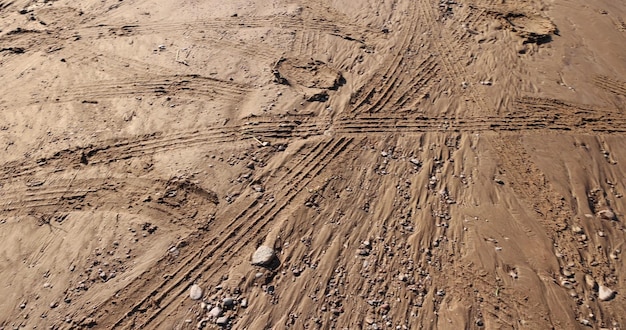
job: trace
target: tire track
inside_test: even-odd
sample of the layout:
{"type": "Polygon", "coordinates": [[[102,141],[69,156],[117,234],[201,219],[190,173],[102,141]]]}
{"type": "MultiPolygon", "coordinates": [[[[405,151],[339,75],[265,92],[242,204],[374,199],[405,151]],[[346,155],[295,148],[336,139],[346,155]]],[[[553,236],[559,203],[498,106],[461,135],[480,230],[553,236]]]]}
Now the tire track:
{"type": "MultiPolygon", "coordinates": [[[[446,35],[446,29],[442,27],[439,29],[434,29],[440,31],[442,42],[431,42],[439,54],[438,59],[446,72],[449,79],[458,86],[463,82],[470,81],[469,77],[463,67],[459,65],[459,59],[452,55],[458,52],[462,48],[458,41],[452,37],[446,35]]],[[[434,7],[434,3],[431,3],[427,0],[421,0],[418,5],[419,11],[418,17],[424,17],[430,26],[441,26],[440,18],[434,7]]],[[[464,89],[466,94],[474,104],[477,109],[492,109],[488,107],[481,92],[477,90],[472,83],[464,89]]]]}
{"type": "MultiPolygon", "coordinates": [[[[19,214],[23,212],[52,215],[80,210],[91,210],[112,207],[122,209],[126,212],[131,209],[133,213],[148,212],[155,212],[161,215],[165,215],[175,221],[182,220],[192,213],[198,205],[203,205],[206,210],[208,202],[217,204],[217,197],[212,193],[188,181],[171,181],[130,178],[90,178],[92,179],[67,180],[59,180],[50,185],[45,185],[23,189],[5,189],[0,197],[0,209],[6,214],[19,214]],[[177,205],[168,201],[168,197],[163,197],[160,201],[150,202],[142,200],[148,194],[153,194],[157,192],[166,192],[173,189],[180,191],[184,191],[186,195],[183,201],[194,199],[193,210],[181,209],[181,205],[177,205]]],[[[179,192],[177,198],[183,194],[179,192]]]]}
{"type": "Polygon", "coordinates": [[[266,140],[284,140],[296,137],[303,138],[323,134],[323,128],[316,122],[311,122],[306,119],[294,116],[274,120],[268,118],[251,121],[238,125],[204,128],[174,133],[156,133],[146,134],[125,139],[100,141],[86,146],[61,150],[48,157],[31,162],[19,162],[5,163],[0,173],[0,180],[8,182],[35,175],[62,171],[75,165],[90,165],[105,164],[128,159],[147,156],[182,149],[199,146],[218,146],[224,143],[229,143],[251,139],[266,140]]]}
{"type": "Polygon", "coordinates": [[[596,85],[597,86],[605,90],[614,94],[622,96],[626,96],[626,82],[621,81],[610,78],[606,76],[599,76],[594,76],[593,80],[596,85]]]}
{"type": "Polygon", "coordinates": [[[202,37],[194,36],[190,38],[198,42],[198,43],[205,44],[211,48],[215,47],[218,49],[226,51],[231,55],[238,55],[245,58],[252,59],[260,59],[269,62],[274,62],[283,56],[286,51],[281,51],[276,47],[272,47],[259,43],[255,43],[243,41],[237,42],[226,40],[221,37],[212,37],[204,35],[202,37]]]}
{"type": "Polygon", "coordinates": [[[604,108],[582,104],[579,104],[562,100],[551,98],[527,97],[522,97],[515,100],[514,105],[515,109],[510,113],[515,114],[521,113],[530,115],[538,113],[556,113],[564,115],[577,114],[600,114],[611,115],[620,117],[624,117],[617,109],[611,108],[604,108]]]}
{"type": "Polygon", "coordinates": [[[412,77],[409,81],[398,83],[396,87],[373,104],[367,109],[367,112],[374,113],[385,111],[392,111],[401,108],[406,107],[407,103],[417,96],[417,92],[425,93],[424,88],[435,78],[440,71],[434,55],[430,54],[427,58],[418,65],[415,72],[411,72],[410,76],[412,77]]]}
{"type": "Polygon", "coordinates": [[[399,49],[390,61],[390,65],[374,72],[374,77],[381,77],[375,80],[371,85],[363,86],[367,91],[359,91],[360,96],[356,96],[351,102],[353,105],[353,112],[363,113],[364,112],[374,112],[375,108],[383,104],[383,100],[388,99],[393,92],[395,87],[400,84],[401,76],[398,72],[402,66],[408,63],[410,65],[408,58],[405,58],[406,52],[410,51],[411,47],[415,41],[418,28],[417,22],[422,20],[416,19],[417,15],[416,9],[413,1],[409,1],[405,21],[407,24],[398,32],[401,33],[400,40],[397,47],[399,49]]]}
{"type": "Polygon", "coordinates": [[[456,131],[476,132],[485,131],[518,131],[547,130],[568,131],[585,133],[592,132],[615,133],[626,131],[626,117],[616,111],[604,110],[599,110],[586,106],[570,104],[562,101],[546,99],[523,99],[518,101],[518,106],[521,110],[505,116],[483,116],[460,118],[417,116],[374,115],[335,119],[333,128],[336,134],[387,133],[410,133],[456,131]]]}
{"type": "Polygon", "coordinates": [[[83,101],[97,101],[98,99],[117,98],[138,95],[154,94],[155,95],[170,95],[179,93],[193,95],[200,95],[212,99],[221,98],[234,101],[241,99],[252,90],[245,86],[235,83],[197,75],[171,75],[167,76],[150,76],[117,80],[106,80],[88,84],[72,86],[55,95],[46,98],[58,102],[83,101]]]}
{"type": "Polygon", "coordinates": [[[124,56],[120,56],[108,51],[99,49],[94,49],[93,46],[81,41],[72,43],[72,51],[88,56],[89,59],[102,65],[106,71],[106,69],[110,69],[115,76],[127,77],[128,76],[145,76],[149,74],[158,75],[175,75],[175,70],[156,65],[152,63],[145,62],[124,56]]]}
{"type": "Polygon", "coordinates": [[[301,31],[296,31],[296,36],[292,50],[294,52],[301,56],[304,56],[314,58],[318,51],[319,43],[320,45],[321,36],[319,31],[311,30],[305,28],[301,31]]]}
{"type": "MultiPolygon", "coordinates": [[[[277,191],[288,191],[278,198],[287,201],[278,207],[273,207],[258,216],[254,223],[260,223],[259,227],[255,229],[250,228],[245,230],[246,233],[252,232],[251,238],[244,241],[236,241],[219,254],[240,252],[244,248],[254,243],[255,237],[259,237],[265,229],[265,227],[283,211],[286,207],[292,203],[299,194],[313,179],[317,177],[334,158],[347,151],[352,143],[353,139],[349,138],[334,139],[332,144],[325,144],[321,149],[322,153],[310,158],[310,161],[303,170],[299,170],[295,176],[282,179],[278,181],[287,183],[277,191]]],[[[208,277],[211,278],[221,270],[218,267],[219,260],[215,260],[203,267],[202,274],[211,270],[213,272],[208,277]]],[[[187,287],[184,287],[166,303],[165,308],[169,307],[176,308],[174,302],[182,297],[186,297],[187,287]]],[[[146,322],[140,326],[144,328],[154,321],[162,311],[158,311],[146,322]]],[[[229,235],[233,238],[240,230],[236,230],[229,235]]],[[[157,302],[163,302],[160,297],[157,302]]]]}
{"type": "MultiPolygon", "coordinates": [[[[132,303],[133,307],[126,309],[130,311],[115,322],[112,327],[123,327],[127,320],[143,328],[153,322],[167,308],[171,306],[175,308],[174,302],[186,293],[188,280],[198,278],[218,261],[213,258],[227,252],[237,251],[250,244],[252,239],[245,240],[233,240],[240,231],[248,233],[259,233],[283,210],[288,206],[309,181],[313,180],[332,160],[347,149],[352,142],[348,137],[337,139],[328,139],[315,145],[312,150],[293,167],[277,180],[278,186],[276,193],[284,192],[277,199],[280,203],[274,203],[263,208],[257,208],[250,213],[250,209],[254,208],[257,204],[256,200],[243,210],[220,232],[224,234],[215,237],[225,237],[216,242],[209,250],[206,243],[198,242],[204,245],[201,249],[186,249],[193,252],[181,262],[182,266],[172,274],[173,281],[166,280],[149,290],[144,290],[150,278],[161,278],[157,276],[151,276],[136,285],[137,290],[142,290],[145,295],[136,303],[132,303]],[[142,310],[142,314],[149,310],[152,303],[159,307],[149,315],[134,315],[142,310]]],[[[110,301],[102,305],[97,309],[105,311],[96,314],[101,317],[106,313],[106,306],[110,301]]],[[[125,288],[126,296],[132,295],[132,291],[125,288]]]]}
{"type": "Polygon", "coordinates": [[[476,27],[486,22],[489,15],[487,10],[483,8],[474,6],[475,5],[468,5],[466,10],[467,12],[454,26],[451,34],[453,39],[459,40],[461,42],[467,42],[473,37],[480,33],[475,30],[476,27]]]}
{"type": "Polygon", "coordinates": [[[154,34],[165,32],[183,32],[193,30],[209,30],[213,31],[220,30],[269,28],[292,29],[301,29],[305,27],[312,30],[351,34],[352,30],[361,31],[366,29],[356,25],[348,24],[344,22],[337,23],[331,20],[313,18],[311,19],[293,16],[285,15],[281,16],[233,17],[218,17],[207,20],[164,22],[131,23],[115,25],[101,24],[90,26],[85,26],[75,31],[82,37],[97,38],[103,38],[125,36],[132,36],[154,34]]]}

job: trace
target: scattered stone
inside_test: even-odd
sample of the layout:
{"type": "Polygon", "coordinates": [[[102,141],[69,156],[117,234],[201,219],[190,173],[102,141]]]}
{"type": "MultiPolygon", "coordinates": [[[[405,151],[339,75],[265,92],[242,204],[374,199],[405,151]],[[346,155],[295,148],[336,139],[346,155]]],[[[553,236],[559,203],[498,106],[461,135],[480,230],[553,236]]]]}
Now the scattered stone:
{"type": "Polygon", "coordinates": [[[616,292],[607,287],[603,285],[600,285],[599,288],[598,292],[598,296],[601,301],[608,301],[614,298],[616,292]]]}
{"type": "Polygon", "coordinates": [[[200,320],[197,324],[196,328],[199,329],[203,329],[206,325],[209,320],[205,318],[204,318],[200,320]]]}
{"type": "Polygon", "coordinates": [[[615,220],[615,214],[613,211],[606,209],[607,210],[602,210],[597,213],[598,217],[605,220],[615,220]]]}
{"type": "Polygon", "coordinates": [[[198,300],[202,298],[203,293],[202,289],[199,285],[195,284],[191,286],[189,293],[190,298],[193,300],[198,300]]]}
{"type": "Polygon", "coordinates": [[[587,274],[585,276],[585,282],[587,285],[589,289],[595,290],[596,288],[597,283],[596,282],[591,275],[587,274]]]}
{"type": "Polygon", "coordinates": [[[268,265],[273,262],[275,257],[276,257],[274,249],[264,245],[261,245],[255,252],[252,257],[252,264],[255,265],[260,266],[264,266],[268,265]]]}
{"type": "Polygon", "coordinates": [[[216,324],[220,326],[224,326],[228,325],[229,319],[229,317],[227,316],[221,316],[223,317],[219,317],[216,321],[216,324]]]}
{"type": "Polygon", "coordinates": [[[223,299],[223,303],[224,307],[228,308],[232,308],[235,304],[235,299],[231,297],[228,297],[223,299]]]}
{"type": "Polygon", "coordinates": [[[222,309],[220,307],[216,306],[217,307],[213,307],[209,312],[208,315],[212,317],[216,318],[220,316],[222,312],[222,309]]]}
{"type": "Polygon", "coordinates": [[[568,289],[572,289],[573,287],[572,283],[570,281],[566,280],[562,280],[561,282],[561,286],[568,289]]]}
{"type": "Polygon", "coordinates": [[[83,327],[93,327],[98,324],[97,323],[94,318],[88,317],[90,318],[86,318],[79,324],[83,327]]]}
{"type": "Polygon", "coordinates": [[[572,231],[577,234],[582,234],[584,232],[582,228],[580,226],[576,225],[572,227],[572,231]]]}

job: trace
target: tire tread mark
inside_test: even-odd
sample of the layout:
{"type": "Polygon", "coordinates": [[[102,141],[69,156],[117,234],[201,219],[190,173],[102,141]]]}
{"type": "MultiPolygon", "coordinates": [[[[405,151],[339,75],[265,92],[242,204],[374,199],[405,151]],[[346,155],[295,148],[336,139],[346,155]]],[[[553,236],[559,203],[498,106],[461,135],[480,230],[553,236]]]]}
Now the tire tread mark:
{"type": "MultiPolygon", "coordinates": [[[[259,231],[265,226],[282,210],[290,203],[298,192],[302,190],[304,185],[301,185],[300,189],[295,190],[277,189],[277,191],[287,191],[284,197],[277,199],[283,201],[280,205],[275,203],[265,208],[258,208],[248,216],[249,208],[244,209],[224,230],[230,234],[212,247],[209,252],[204,253],[206,249],[202,249],[191,256],[189,260],[200,260],[193,263],[185,263],[173,274],[178,280],[163,291],[163,288],[167,281],[158,286],[158,288],[135,304],[130,313],[124,316],[115,323],[115,327],[123,325],[125,319],[141,308],[141,306],[150,300],[158,302],[161,307],[155,313],[148,317],[143,325],[150,323],[159,315],[160,311],[167,307],[178,297],[185,292],[186,288],[180,288],[185,279],[194,277],[192,273],[197,272],[199,268],[205,269],[211,266],[205,264],[221,249],[229,249],[242,241],[236,241],[227,246],[234,236],[246,226],[245,232],[249,232],[260,224],[259,231]],[[181,289],[167,302],[163,302],[165,298],[177,288],[181,289]],[[252,218],[256,218],[252,222],[244,220],[252,218]]],[[[322,143],[318,143],[314,149],[294,167],[277,180],[285,186],[287,181],[293,184],[301,183],[312,173],[318,173],[329,163],[329,156],[334,157],[343,151],[353,140],[349,138],[330,139],[322,143]]],[[[254,200],[250,206],[253,207],[258,203],[254,200]]]]}
{"type": "Polygon", "coordinates": [[[612,93],[622,96],[626,96],[626,82],[625,82],[610,78],[606,76],[602,76],[598,75],[599,76],[595,76],[593,80],[596,85],[601,88],[612,93]]]}

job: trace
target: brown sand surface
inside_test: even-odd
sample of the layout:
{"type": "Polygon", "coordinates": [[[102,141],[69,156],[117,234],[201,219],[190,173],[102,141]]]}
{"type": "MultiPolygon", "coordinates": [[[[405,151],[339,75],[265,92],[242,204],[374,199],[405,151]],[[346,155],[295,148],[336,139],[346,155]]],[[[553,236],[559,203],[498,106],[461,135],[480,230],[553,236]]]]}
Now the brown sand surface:
{"type": "Polygon", "coordinates": [[[0,329],[219,329],[622,329],[626,327],[626,269],[622,254],[626,240],[626,3],[622,1],[546,0],[348,0],[178,0],[0,0],[0,266],[0,329]],[[276,256],[265,265],[252,265],[252,255],[261,245],[272,248],[276,256]]]}

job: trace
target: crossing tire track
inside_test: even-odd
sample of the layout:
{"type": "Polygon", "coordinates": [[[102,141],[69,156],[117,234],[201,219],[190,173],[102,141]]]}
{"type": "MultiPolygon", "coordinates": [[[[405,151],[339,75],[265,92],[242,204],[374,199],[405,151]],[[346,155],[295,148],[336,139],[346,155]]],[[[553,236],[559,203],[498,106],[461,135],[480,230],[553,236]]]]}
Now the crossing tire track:
{"type": "MultiPolygon", "coordinates": [[[[466,71],[458,64],[460,60],[453,55],[458,52],[461,47],[459,40],[455,40],[455,38],[447,34],[447,30],[443,28],[434,30],[440,31],[443,40],[440,42],[433,42],[432,44],[439,54],[438,58],[447,73],[448,78],[454,83],[459,85],[464,81],[470,81],[466,71]]],[[[426,0],[421,0],[418,7],[420,12],[418,17],[424,17],[431,26],[435,26],[442,25],[440,18],[435,9],[434,4],[426,0]]],[[[476,108],[485,110],[490,109],[487,105],[481,92],[477,90],[473,85],[469,85],[464,91],[473,103],[476,108]]]]}
{"type": "MultiPolygon", "coordinates": [[[[243,231],[249,233],[260,232],[290,203],[300,191],[336,157],[347,149],[352,141],[349,137],[348,138],[330,139],[317,143],[312,149],[281,177],[275,182],[280,185],[276,192],[281,194],[280,198],[276,198],[280,203],[273,203],[262,208],[256,207],[258,203],[255,199],[219,232],[223,234],[214,237],[224,237],[218,240],[214,239],[210,244],[200,241],[204,246],[198,249],[188,248],[191,253],[180,262],[181,266],[170,274],[172,279],[153,284],[152,289],[146,289],[151,281],[163,277],[155,276],[140,276],[131,287],[124,288],[125,296],[131,297],[139,290],[144,296],[135,302],[129,302],[134,306],[127,308],[129,312],[119,318],[114,319],[112,327],[124,327],[126,321],[146,326],[155,320],[167,307],[174,306],[173,302],[185,295],[187,289],[186,284],[188,280],[197,278],[203,273],[211,269],[217,261],[214,256],[221,256],[222,252],[238,250],[250,244],[253,238],[246,240],[235,240],[237,233],[243,231]],[[153,303],[159,307],[152,313],[145,316],[153,303]],[[290,190],[285,189],[288,183],[292,185],[290,190]],[[139,311],[143,315],[136,315],[139,311]]],[[[111,299],[98,307],[96,314],[98,318],[106,316],[106,304],[115,303],[111,299]]]]}
{"type": "Polygon", "coordinates": [[[416,11],[413,1],[409,2],[405,21],[407,24],[400,30],[401,36],[398,45],[398,49],[394,54],[393,58],[389,60],[390,65],[381,69],[376,71],[374,77],[380,77],[380,79],[375,79],[372,84],[364,86],[358,94],[350,103],[354,103],[353,112],[361,113],[366,112],[375,112],[375,108],[383,104],[385,99],[388,99],[395,89],[401,82],[401,76],[398,71],[407,63],[408,59],[405,59],[405,52],[409,51],[416,37],[417,25],[418,19],[416,19],[416,11]]]}
{"type": "Polygon", "coordinates": [[[294,116],[280,119],[264,118],[257,118],[253,121],[249,121],[240,125],[218,126],[171,133],[162,133],[158,132],[121,139],[100,141],[86,146],[61,150],[56,152],[51,156],[31,162],[15,162],[5,163],[0,174],[0,180],[8,182],[30,176],[62,171],[75,165],[82,163],[86,165],[104,164],[122,160],[140,157],[198,146],[218,146],[224,143],[230,143],[255,138],[263,140],[280,140],[294,138],[305,138],[311,136],[322,135],[323,129],[318,122],[312,121],[308,118],[294,116]]]}
{"type": "Polygon", "coordinates": [[[419,64],[415,72],[411,72],[411,80],[399,86],[386,98],[379,101],[373,105],[370,112],[379,112],[382,110],[389,111],[406,107],[408,102],[419,96],[418,92],[423,95],[426,91],[424,89],[429,83],[435,79],[440,70],[434,56],[431,53],[426,59],[419,64]]]}

